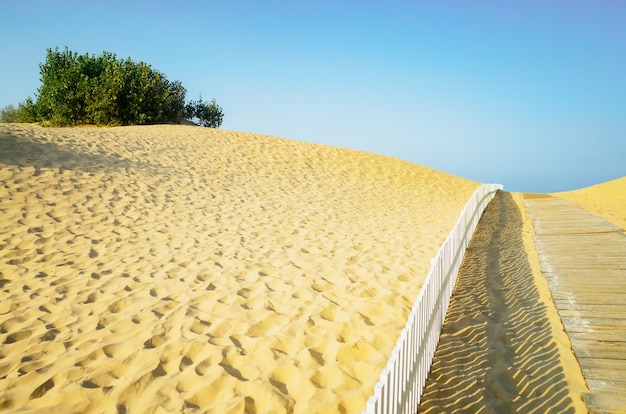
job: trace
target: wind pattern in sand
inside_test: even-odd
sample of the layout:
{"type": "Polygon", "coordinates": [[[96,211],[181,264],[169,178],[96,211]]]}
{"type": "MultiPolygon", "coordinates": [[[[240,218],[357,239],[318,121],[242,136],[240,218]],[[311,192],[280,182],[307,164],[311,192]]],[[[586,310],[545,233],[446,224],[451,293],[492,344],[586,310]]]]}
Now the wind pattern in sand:
{"type": "Polygon", "coordinates": [[[5,412],[44,409],[51,412],[173,412],[196,410],[203,412],[356,412],[362,410],[406,320],[433,257],[478,183],[403,161],[367,153],[257,135],[182,126],[50,129],[30,125],[2,124],[0,128],[0,407],[5,412]]]}

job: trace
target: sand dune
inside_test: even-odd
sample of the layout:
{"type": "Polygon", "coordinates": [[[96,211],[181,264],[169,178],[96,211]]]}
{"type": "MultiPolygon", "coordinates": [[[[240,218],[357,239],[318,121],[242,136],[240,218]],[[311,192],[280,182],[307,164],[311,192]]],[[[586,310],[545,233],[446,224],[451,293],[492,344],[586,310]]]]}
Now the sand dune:
{"type": "Polygon", "coordinates": [[[401,330],[433,256],[451,228],[477,183],[399,160],[361,152],[257,135],[184,126],[46,129],[31,125],[1,124],[0,131],[0,410],[8,412],[179,412],[358,412],[363,408],[401,330]]]}
{"type": "Polygon", "coordinates": [[[579,205],[592,214],[602,217],[616,225],[626,230],[626,176],[617,179],[585,188],[573,191],[556,193],[554,195],[575,203],[579,205]]]}

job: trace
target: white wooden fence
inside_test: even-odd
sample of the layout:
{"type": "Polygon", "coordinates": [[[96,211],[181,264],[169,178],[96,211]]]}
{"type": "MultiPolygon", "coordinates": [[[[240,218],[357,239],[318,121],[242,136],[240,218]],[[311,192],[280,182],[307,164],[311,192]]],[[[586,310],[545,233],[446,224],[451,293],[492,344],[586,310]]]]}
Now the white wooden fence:
{"type": "Polygon", "coordinates": [[[484,210],[497,191],[503,188],[500,184],[485,184],[476,190],[462,211],[455,225],[431,262],[431,267],[410,314],[407,323],[400,336],[385,369],[381,373],[380,379],[374,387],[374,394],[368,399],[366,410],[362,413],[379,414],[416,413],[419,402],[439,339],[452,292],[465,251],[484,210]]]}

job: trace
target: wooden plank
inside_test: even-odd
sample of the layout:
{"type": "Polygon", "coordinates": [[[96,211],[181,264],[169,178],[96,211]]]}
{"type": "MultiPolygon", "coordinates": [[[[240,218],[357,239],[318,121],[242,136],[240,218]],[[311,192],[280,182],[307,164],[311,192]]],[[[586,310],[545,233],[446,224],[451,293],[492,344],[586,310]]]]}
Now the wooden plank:
{"type": "MultiPolygon", "coordinates": [[[[588,366],[594,366],[592,361],[601,360],[611,360],[610,368],[615,369],[620,366],[626,371],[626,361],[623,354],[626,343],[622,342],[597,341],[585,339],[576,339],[572,338],[572,343],[575,341],[578,345],[576,354],[580,362],[584,359],[588,359],[591,361],[588,366]]],[[[626,376],[622,380],[626,382],[626,376]]],[[[605,364],[601,364],[601,366],[606,366],[605,364]]]]}
{"type": "MultiPolygon", "coordinates": [[[[600,305],[601,304],[606,303],[606,296],[613,294],[622,294],[626,293],[626,286],[618,285],[613,288],[611,288],[610,284],[603,282],[591,287],[582,283],[571,282],[569,283],[559,283],[563,288],[574,289],[588,289],[588,293],[583,296],[579,295],[559,296],[560,297],[576,298],[582,302],[584,301],[587,296],[590,304],[596,302],[600,305]],[[601,302],[601,296],[604,296],[604,302],[601,302]]],[[[622,305],[626,307],[626,304],[622,305]]]]}
{"type": "MultiPolygon", "coordinates": [[[[616,315],[622,315],[626,314],[626,307],[624,304],[614,303],[604,303],[600,301],[601,294],[597,294],[595,297],[597,303],[588,303],[585,307],[587,312],[592,313],[590,314],[604,313],[616,315]]],[[[586,299],[584,298],[573,296],[574,300],[569,303],[565,301],[566,296],[562,296],[563,307],[558,310],[563,311],[580,311],[579,303],[581,299],[586,299]]]]}
{"type": "Polygon", "coordinates": [[[626,360],[622,357],[618,359],[605,358],[591,357],[578,357],[581,366],[594,367],[598,369],[604,370],[605,374],[617,374],[615,375],[609,375],[618,380],[626,380],[622,375],[626,372],[626,360]]]}
{"type": "Polygon", "coordinates": [[[584,328],[577,331],[572,330],[568,330],[568,333],[572,341],[578,339],[584,340],[611,341],[622,342],[626,342],[626,333],[622,332],[616,332],[612,329],[608,330],[600,330],[591,328],[589,329],[584,329],[584,328]]]}
{"type": "Polygon", "coordinates": [[[532,195],[525,198],[527,216],[532,219],[535,230],[535,241],[542,272],[547,280],[560,316],[571,341],[590,391],[585,400],[591,412],[626,412],[626,327],[626,236],[622,229],[603,219],[592,215],[573,203],[554,197],[547,196],[539,197],[532,195]]]}
{"type": "Polygon", "coordinates": [[[585,395],[585,401],[589,407],[596,408],[589,412],[599,413],[622,413],[626,412],[626,403],[624,403],[624,391],[620,392],[614,393],[605,392],[601,394],[593,393],[585,395]]]}
{"type": "MultiPolygon", "coordinates": [[[[606,310],[601,309],[601,307],[591,305],[589,312],[593,312],[593,317],[587,317],[586,320],[590,322],[594,322],[595,321],[600,322],[603,320],[608,320],[613,319],[616,326],[623,327],[624,321],[625,316],[626,318],[626,313],[622,311],[618,312],[614,311],[610,309],[606,310]]],[[[558,312],[562,319],[567,318],[581,318],[581,313],[578,308],[573,307],[569,308],[565,306],[572,306],[569,304],[567,304],[558,312]]]]}
{"type": "MultiPolygon", "coordinates": [[[[610,286],[610,282],[602,281],[604,282],[598,282],[593,285],[590,285],[591,281],[585,284],[578,280],[562,280],[568,278],[568,276],[556,276],[552,275],[546,278],[552,279],[552,283],[558,283],[559,286],[570,286],[573,288],[585,288],[585,293],[580,295],[578,291],[571,292],[571,297],[585,298],[585,296],[598,297],[600,293],[604,294],[607,290],[607,286],[610,286]]],[[[616,284],[614,289],[609,292],[623,293],[623,284],[616,284]]],[[[565,294],[570,292],[561,292],[565,294]]]]}
{"type": "MultiPolygon", "coordinates": [[[[597,292],[591,292],[586,296],[582,296],[579,292],[575,295],[568,296],[563,294],[555,295],[554,300],[557,301],[568,301],[566,300],[574,301],[575,299],[575,303],[579,305],[579,309],[585,306],[594,305],[600,305],[606,303],[621,303],[616,301],[612,300],[611,296],[620,296],[618,295],[608,295],[613,292],[597,292]]],[[[563,287],[563,284],[559,284],[559,286],[563,287]]],[[[623,295],[623,292],[620,294],[623,295]]]]}
{"type": "Polygon", "coordinates": [[[608,393],[623,394],[626,389],[626,382],[612,380],[608,378],[588,378],[587,381],[589,388],[602,388],[604,393],[608,393]]]}
{"type": "Polygon", "coordinates": [[[618,332],[614,329],[602,327],[601,329],[600,327],[588,325],[588,326],[581,324],[577,326],[567,326],[567,332],[573,342],[574,338],[583,339],[587,338],[589,339],[606,340],[608,341],[615,340],[622,341],[618,339],[610,339],[611,338],[620,338],[626,335],[624,332],[618,332]],[[608,337],[609,339],[603,339],[608,337]]]}
{"type": "MultiPolygon", "coordinates": [[[[622,384],[626,384],[626,383],[622,378],[608,377],[606,376],[607,371],[607,367],[600,367],[588,365],[583,366],[585,367],[580,366],[583,370],[586,381],[595,380],[601,380],[607,382],[622,384]]],[[[617,371],[620,371],[624,372],[623,365],[620,369],[620,365],[612,368],[617,371]]],[[[626,390],[626,387],[622,388],[626,390]]]]}

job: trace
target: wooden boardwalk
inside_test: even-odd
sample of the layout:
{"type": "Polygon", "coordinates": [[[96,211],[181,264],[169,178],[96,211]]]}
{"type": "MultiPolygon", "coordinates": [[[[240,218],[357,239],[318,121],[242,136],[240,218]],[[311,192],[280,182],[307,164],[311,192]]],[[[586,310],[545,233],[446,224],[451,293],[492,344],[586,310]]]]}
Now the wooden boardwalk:
{"type": "Polygon", "coordinates": [[[571,202],[555,197],[525,194],[524,199],[527,216],[532,219],[535,231],[535,239],[542,272],[547,279],[559,313],[571,341],[573,349],[579,361],[590,392],[584,397],[591,413],[626,413],[626,236],[622,229],[601,218],[594,216],[571,202]]]}

